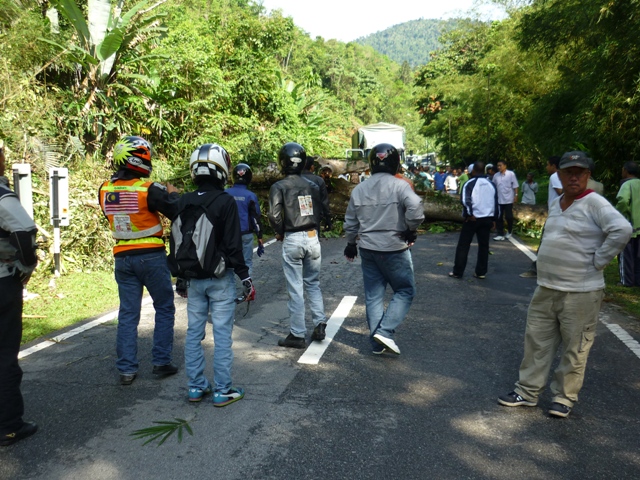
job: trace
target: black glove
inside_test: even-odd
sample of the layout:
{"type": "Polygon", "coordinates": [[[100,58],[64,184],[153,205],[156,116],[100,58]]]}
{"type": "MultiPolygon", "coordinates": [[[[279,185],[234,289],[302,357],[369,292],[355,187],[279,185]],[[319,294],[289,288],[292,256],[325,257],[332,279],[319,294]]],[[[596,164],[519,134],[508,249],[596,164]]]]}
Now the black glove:
{"type": "Polygon", "coordinates": [[[176,292],[180,297],[184,298],[188,298],[188,289],[189,283],[186,279],[178,277],[176,280],[176,292]]]}
{"type": "Polygon", "coordinates": [[[243,289],[243,295],[235,299],[236,303],[249,302],[255,300],[256,292],[250,277],[242,281],[243,289]]]}
{"type": "Polygon", "coordinates": [[[348,244],[344,251],[344,255],[347,259],[352,260],[356,257],[357,257],[357,246],[354,242],[354,244],[348,243],[348,244]]]}
{"type": "Polygon", "coordinates": [[[406,230],[400,234],[400,238],[404,240],[407,244],[414,244],[417,239],[417,231],[413,231],[409,229],[406,230]]]}
{"type": "Polygon", "coordinates": [[[265,251],[264,246],[263,244],[259,244],[258,248],[257,249],[257,256],[260,257],[263,255],[265,251]]]}

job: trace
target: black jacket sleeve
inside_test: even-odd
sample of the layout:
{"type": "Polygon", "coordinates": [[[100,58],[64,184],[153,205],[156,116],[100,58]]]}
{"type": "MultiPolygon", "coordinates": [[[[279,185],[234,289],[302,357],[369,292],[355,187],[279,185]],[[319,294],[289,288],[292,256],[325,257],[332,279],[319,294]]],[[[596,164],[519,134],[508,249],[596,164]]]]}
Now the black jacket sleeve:
{"type": "Polygon", "coordinates": [[[147,204],[150,211],[153,212],[159,212],[172,221],[179,212],[179,204],[180,194],[174,192],[169,194],[166,187],[164,185],[157,183],[153,183],[148,190],[147,204]]]}

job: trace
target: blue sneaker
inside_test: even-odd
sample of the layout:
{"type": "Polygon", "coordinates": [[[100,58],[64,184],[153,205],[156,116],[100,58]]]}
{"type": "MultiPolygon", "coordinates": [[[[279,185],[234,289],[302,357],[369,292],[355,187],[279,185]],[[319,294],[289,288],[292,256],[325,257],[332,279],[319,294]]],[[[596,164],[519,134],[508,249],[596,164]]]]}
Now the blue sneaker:
{"type": "Polygon", "coordinates": [[[240,388],[231,387],[226,393],[216,391],[213,397],[213,401],[214,407],[223,407],[239,400],[244,397],[244,390],[240,388]]]}
{"type": "Polygon", "coordinates": [[[189,388],[189,402],[200,402],[205,395],[211,394],[212,390],[211,384],[204,388],[194,387],[189,388]]]}

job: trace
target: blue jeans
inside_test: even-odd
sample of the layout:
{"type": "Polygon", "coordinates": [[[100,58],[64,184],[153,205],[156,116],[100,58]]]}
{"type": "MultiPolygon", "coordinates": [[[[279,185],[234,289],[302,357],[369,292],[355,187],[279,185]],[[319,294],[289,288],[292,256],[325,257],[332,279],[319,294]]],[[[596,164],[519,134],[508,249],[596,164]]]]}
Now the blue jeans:
{"type": "Polygon", "coordinates": [[[389,253],[373,251],[361,248],[360,251],[365,293],[366,313],[367,320],[370,330],[370,338],[372,345],[377,345],[372,336],[377,333],[387,338],[392,338],[396,328],[402,323],[411,305],[416,292],[413,267],[411,254],[409,249],[402,252],[389,253]],[[384,310],[384,296],[387,285],[391,286],[394,294],[386,310],[384,310]]]}
{"type": "Polygon", "coordinates": [[[146,287],[153,301],[155,312],[155,323],[153,339],[152,363],[159,366],[171,363],[172,357],[175,313],[174,296],[165,250],[160,248],[158,251],[144,254],[115,257],[115,277],[118,287],[120,305],[118,317],[117,337],[116,341],[117,355],[116,368],[123,374],[136,373],[138,369],[137,346],[137,329],[139,324],[143,287],[146,287]]]}
{"type": "Polygon", "coordinates": [[[242,243],[243,255],[245,263],[249,270],[249,275],[252,276],[252,271],[253,245],[253,241],[254,237],[253,233],[242,235],[242,243]]]}
{"type": "Polygon", "coordinates": [[[286,280],[289,299],[288,304],[290,319],[290,330],[293,335],[299,337],[305,337],[307,330],[305,322],[305,313],[304,292],[307,295],[314,325],[316,326],[320,323],[326,322],[323,300],[319,282],[319,276],[321,265],[321,249],[316,231],[285,233],[282,250],[284,275],[286,280]]]}
{"type": "Polygon", "coordinates": [[[211,313],[215,346],[213,355],[214,385],[215,391],[226,392],[232,386],[231,369],[233,360],[232,341],[232,331],[234,322],[236,289],[233,270],[229,269],[223,278],[191,279],[188,289],[188,325],[185,343],[185,367],[188,378],[188,387],[206,388],[210,383],[204,374],[205,362],[204,350],[202,346],[208,314],[211,313]]]}

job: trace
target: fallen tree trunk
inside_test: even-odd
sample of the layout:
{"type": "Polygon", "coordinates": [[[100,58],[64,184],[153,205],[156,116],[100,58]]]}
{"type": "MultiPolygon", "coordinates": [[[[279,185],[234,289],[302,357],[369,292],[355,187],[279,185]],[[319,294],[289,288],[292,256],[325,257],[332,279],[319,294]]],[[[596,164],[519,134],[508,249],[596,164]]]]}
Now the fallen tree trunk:
{"type": "MultiPolygon", "coordinates": [[[[430,191],[416,193],[423,199],[423,206],[426,222],[435,221],[463,222],[462,207],[459,197],[430,191]]],[[[547,216],[547,205],[533,205],[513,204],[514,222],[522,222],[529,228],[542,229],[547,216]]],[[[343,217],[346,212],[352,190],[356,185],[342,179],[332,178],[332,191],[329,195],[331,214],[343,217]]],[[[255,188],[255,192],[268,203],[269,186],[260,188],[255,188]]]]}

